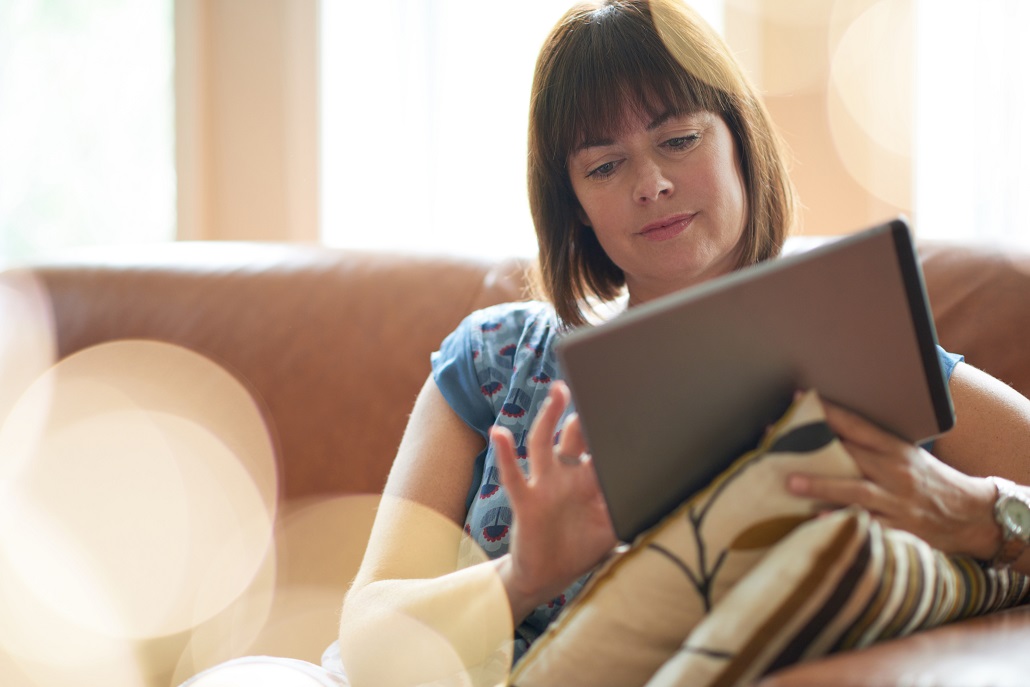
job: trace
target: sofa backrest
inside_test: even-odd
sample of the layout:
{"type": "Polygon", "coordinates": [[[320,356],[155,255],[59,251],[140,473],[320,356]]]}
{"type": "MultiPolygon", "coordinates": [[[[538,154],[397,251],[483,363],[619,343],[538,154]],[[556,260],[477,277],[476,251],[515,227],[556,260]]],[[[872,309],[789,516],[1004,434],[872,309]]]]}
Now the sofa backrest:
{"type": "MultiPolygon", "coordinates": [[[[127,338],[155,339],[181,345],[209,357],[239,378],[252,392],[264,412],[276,444],[282,497],[287,500],[317,494],[380,492],[415,396],[429,373],[429,355],[465,314],[481,306],[524,297],[526,263],[511,259],[495,261],[347,251],[323,247],[281,244],[184,243],[120,251],[37,268],[52,303],[60,358],[101,342],[127,338]]],[[[1030,395],[1030,253],[923,243],[919,249],[941,344],[1030,395]]]]}
{"type": "Polygon", "coordinates": [[[968,363],[989,372],[1026,396],[1030,396],[1030,271],[1030,251],[1010,247],[981,245],[961,245],[939,242],[922,242],[917,245],[940,344],[947,349],[964,355],[968,363]]]}
{"type": "Polygon", "coordinates": [[[183,346],[212,359],[244,383],[263,410],[276,447],[281,500],[328,493],[375,493],[381,490],[414,398],[430,371],[429,354],[466,314],[484,305],[523,297],[524,265],[514,260],[491,262],[462,259],[362,253],[315,246],[276,244],[185,243],[120,251],[36,269],[52,301],[59,358],[96,344],[119,339],[153,339],[183,346]]]}

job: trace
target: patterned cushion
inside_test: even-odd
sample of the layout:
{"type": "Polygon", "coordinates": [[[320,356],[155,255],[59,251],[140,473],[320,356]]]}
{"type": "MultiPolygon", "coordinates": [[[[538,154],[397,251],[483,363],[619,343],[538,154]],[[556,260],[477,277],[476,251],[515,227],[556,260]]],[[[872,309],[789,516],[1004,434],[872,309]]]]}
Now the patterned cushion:
{"type": "Polygon", "coordinates": [[[746,683],[773,669],[807,658],[867,644],[1026,601],[1030,586],[1025,575],[982,570],[971,558],[945,556],[914,536],[882,527],[860,509],[848,509],[813,519],[813,503],[787,494],[784,485],[787,473],[798,471],[840,475],[858,474],[853,461],[826,426],[818,397],[810,392],[799,399],[756,449],[738,460],[704,490],[598,570],[588,585],[515,667],[509,684],[516,687],[555,686],[571,687],[704,685],[746,683]]]}
{"type": "Polygon", "coordinates": [[[657,526],[639,537],[630,549],[604,565],[515,668],[510,682],[519,687],[553,685],[593,687],[643,685],[680,646],[691,630],[773,545],[800,523],[811,517],[813,503],[789,494],[784,487],[787,474],[796,470],[838,475],[857,475],[853,461],[824,423],[819,398],[811,392],[803,396],[769,432],[757,449],[743,456],[701,492],[687,501],[657,526]]]}
{"type": "Polygon", "coordinates": [[[812,521],[797,529],[769,553],[693,630],[679,651],[646,683],[648,687],[696,686],[748,684],[771,670],[843,649],[850,649],[1024,602],[1030,593],[1028,577],[1009,571],[985,570],[968,557],[948,557],[909,533],[883,527],[862,510],[849,508],[812,521]]]}

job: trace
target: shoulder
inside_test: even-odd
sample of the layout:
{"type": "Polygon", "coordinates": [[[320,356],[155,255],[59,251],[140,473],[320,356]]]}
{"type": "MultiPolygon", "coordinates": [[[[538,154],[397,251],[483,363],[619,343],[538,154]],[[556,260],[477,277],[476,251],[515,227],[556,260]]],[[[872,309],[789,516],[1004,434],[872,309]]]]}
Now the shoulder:
{"type": "Polygon", "coordinates": [[[471,351],[476,356],[483,352],[505,348],[524,340],[546,341],[558,331],[557,317],[551,304],[538,301],[527,301],[494,305],[469,313],[441,345],[441,352],[457,347],[471,351]]]}
{"type": "Polygon", "coordinates": [[[480,388],[491,397],[499,390],[510,386],[517,371],[527,372],[527,363],[534,363],[533,367],[540,367],[541,362],[547,362],[549,372],[553,346],[558,332],[557,318],[551,305],[536,300],[517,303],[506,303],[492,306],[470,313],[444,341],[432,357],[433,368],[439,385],[444,388],[480,388]]]}
{"type": "Polygon", "coordinates": [[[468,314],[431,357],[434,379],[446,399],[474,426],[484,431],[499,411],[498,404],[506,402],[508,393],[514,393],[530,384],[545,384],[557,375],[553,347],[559,329],[554,309],[549,304],[537,301],[528,301],[491,306],[468,314]]]}
{"type": "Polygon", "coordinates": [[[490,367],[493,375],[514,371],[519,368],[519,363],[528,359],[545,357],[549,359],[559,330],[557,317],[551,304],[535,301],[529,301],[492,306],[478,311],[469,316],[462,325],[466,330],[466,344],[471,348],[479,366],[490,367]]]}
{"type": "Polygon", "coordinates": [[[946,350],[938,344],[936,347],[937,357],[944,373],[946,379],[950,379],[958,363],[964,361],[964,356],[959,354],[952,353],[946,350]]]}
{"type": "Polygon", "coordinates": [[[475,311],[465,318],[463,326],[474,329],[489,335],[501,332],[522,332],[528,329],[539,327],[554,328],[558,322],[554,309],[550,304],[539,301],[526,301],[498,304],[475,311]]]}

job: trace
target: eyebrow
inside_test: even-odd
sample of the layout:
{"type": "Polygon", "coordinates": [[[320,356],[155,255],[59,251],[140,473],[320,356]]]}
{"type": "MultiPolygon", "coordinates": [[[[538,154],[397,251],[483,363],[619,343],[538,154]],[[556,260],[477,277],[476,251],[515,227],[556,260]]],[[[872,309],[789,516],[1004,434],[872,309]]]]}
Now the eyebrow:
{"type": "MultiPolygon", "coordinates": [[[[614,144],[615,140],[611,138],[586,139],[572,150],[570,157],[575,155],[584,150],[589,148],[609,146],[614,144]]],[[[654,118],[647,127],[648,132],[656,129],[673,117],[678,116],[681,112],[674,110],[668,110],[654,118]]]]}

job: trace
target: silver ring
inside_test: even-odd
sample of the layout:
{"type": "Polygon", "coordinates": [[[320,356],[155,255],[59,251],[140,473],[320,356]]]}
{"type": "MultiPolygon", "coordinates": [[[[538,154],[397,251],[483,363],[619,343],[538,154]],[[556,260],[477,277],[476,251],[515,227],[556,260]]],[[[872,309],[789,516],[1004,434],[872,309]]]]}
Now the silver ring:
{"type": "Polygon", "coordinates": [[[568,466],[578,466],[583,462],[583,458],[582,454],[576,455],[571,455],[558,452],[556,456],[557,460],[562,464],[568,466]]]}

